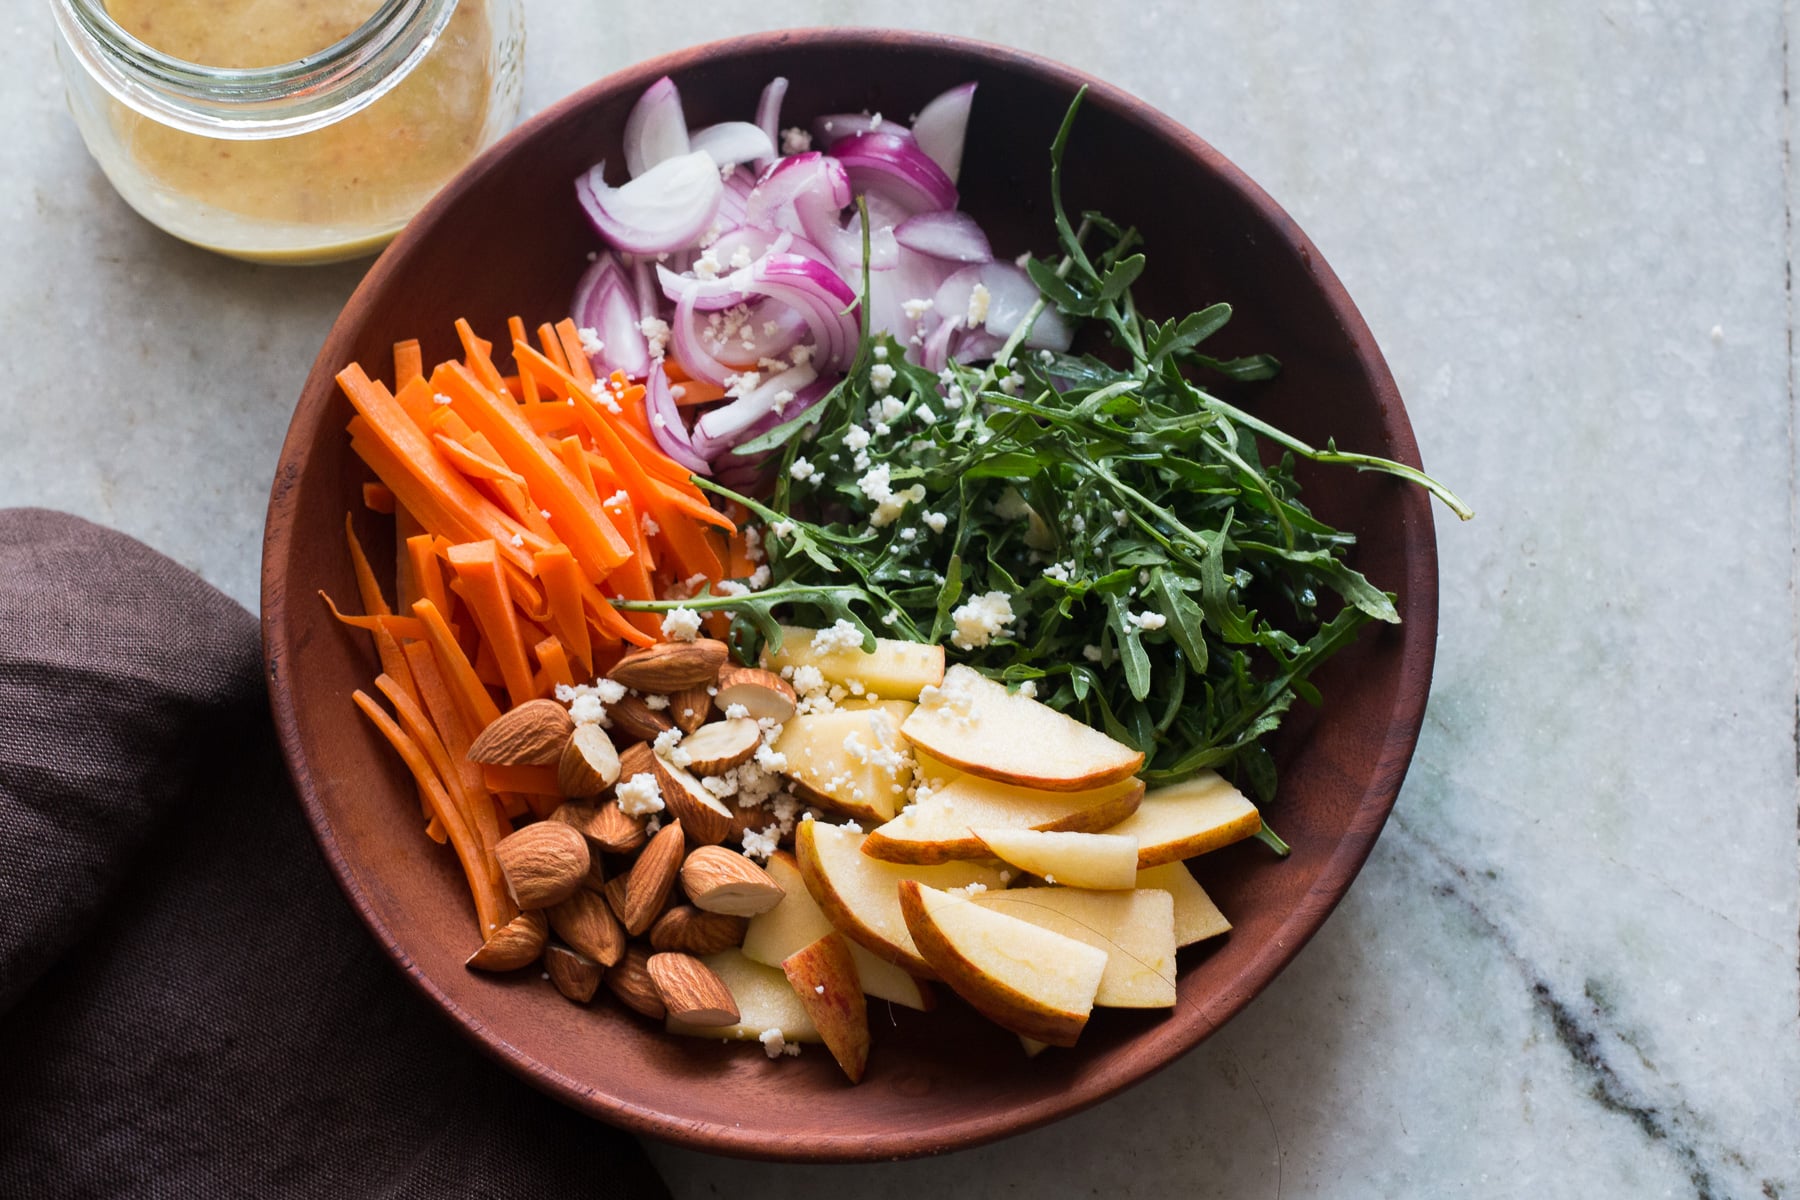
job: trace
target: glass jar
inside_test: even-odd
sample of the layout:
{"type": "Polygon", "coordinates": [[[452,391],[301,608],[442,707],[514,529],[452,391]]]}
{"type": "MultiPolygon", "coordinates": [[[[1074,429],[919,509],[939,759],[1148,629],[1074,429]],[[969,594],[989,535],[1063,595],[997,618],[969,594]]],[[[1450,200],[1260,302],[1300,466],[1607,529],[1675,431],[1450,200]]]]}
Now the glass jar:
{"type": "Polygon", "coordinates": [[[50,0],[61,34],[58,45],[69,105],[88,148],[120,195],[145,218],[178,238],[234,257],[263,262],[322,263],[358,257],[378,251],[442,185],[511,126],[519,104],[524,29],[520,0],[237,0],[50,0]]]}

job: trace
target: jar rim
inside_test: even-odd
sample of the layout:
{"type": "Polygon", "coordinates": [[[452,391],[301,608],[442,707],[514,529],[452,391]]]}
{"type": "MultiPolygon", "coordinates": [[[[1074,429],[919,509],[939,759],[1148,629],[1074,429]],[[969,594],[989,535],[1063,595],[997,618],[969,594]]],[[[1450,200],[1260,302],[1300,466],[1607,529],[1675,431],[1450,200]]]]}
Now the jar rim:
{"type": "Polygon", "coordinates": [[[104,0],[51,0],[65,43],[88,72],[120,103],[163,124],[205,136],[245,141],[292,136],[331,124],[367,107],[404,79],[434,45],[457,6],[458,0],[385,0],[361,25],[333,44],[289,62],[250,68],[225,68],[190,62],[154,48],[126,30],[106,10],[104,0]]]}

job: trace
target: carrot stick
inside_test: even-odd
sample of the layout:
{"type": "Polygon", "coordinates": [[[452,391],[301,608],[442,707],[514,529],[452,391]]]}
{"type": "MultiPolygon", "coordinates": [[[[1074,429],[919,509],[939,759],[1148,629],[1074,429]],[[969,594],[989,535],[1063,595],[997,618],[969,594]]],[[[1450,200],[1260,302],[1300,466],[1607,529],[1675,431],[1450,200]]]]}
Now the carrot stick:
{"type": "Polygon", "coordinates": [[[353,701],[397,751],[432,804],[435,818],[442,824],[451,841],[466,876],[473,898],[480,932],[485,936],[511,920],[510,905],[497,891],[489,877],[476,839],[418,746],[372,698],[358,688],[353,694],[353,701]]]}
{"type": "MultiPolygon", "coordinates": [[[[448,611],[450,606],[441,568],[430,534],[419,534],[406,538],[404,561],[408,564],[416,593],[412,600],[422,598],[431,600],[440,612],[448,611]]],[[[410,601],[406,606],[410,612],[412,605],[410,601]]]]}
{"type": "Polygon", "coordinates": [[[480,682],[472,664],[462,649],[439,608],[431,600],[421,600],[415,603],[413,610],[424,630],[439,665],[453,689],[452,693],[471,736],[477,736],[501,714],[498,706],[480,682]]]}
{"type": "Polygon", "coordinates": [[[447,558],[457,577],[459,594],[468,605],[485,642],[492,648],[511,702],[515,707],[536,697],[517,616],[500,568],[497,549],[492,540],[451,546],[447,558]]]}
{"type": "Polygon", "coordinates": [[[514,792],[530,795],[545,795],[561,797],[556,768],[547,766],[481,764],[485,782],[492,791],[514,792]]]}
{"type": "MultiPolygon", "coordinates": [[[[542,354],[566,374],[571,366],[563,352],[560,339],[552,325],[546,323],[540,325],[537,331],[539,340],[543,348],[542,354]]],[[[521,374],[525,373],[522,362],[520,366],[521,374]]]]}
{"type": "Polygon", "coordinates": [[[385,515],[392,515],[395,511],[395,498],[391,490],[379,482],[365,482],[362,486],[362,495],[365,508],[371,511],[385,515]]]}
{"type": "Polygon", "coordinates": [[[477,479],[506,480],[522,486],[525,478],[501,464],[490,460],[466,446],[442,433],[432,435],[434,442],[450,462],[466,475],[477,479]]]}
{"type": "Polygon", "coordinates": [[[587,676],[592,676],[592,647],[582,602],[579,569],[567,547],[559,546],[538,554],[534,560],[539,580],[543,586],[550,614],[550,622],[557,635],[587,676]]]}
{"type": "Polygon", "coordinates": [[[519,817],[532,810],[524,797],[516,793],[496,793],[496,801],[501,804],[503,815],[510,820],[519,817]]]}
{"type": "MultiPolygon", "coordinates": [[[[520,414],[533,429],[544,437],[557,437],[568,433],[576,428],[576,418],[571,406],[564,401],[529,404],[520,406],[520,414]]],[[[523,378],[533,380],[533,376],[528,373],[523,378]]]]}
{"type": "MultiPolygon", "coordinates": [[[[476,800],[468,794],[462,777],[428,716],[408,688],[384,673],[376,678],[376,686],[393,706],[400,725],[426,755],[451,799],[476,837],[485,861],[492,855],[494,842],[498,841],[497,822],[491,821],[485,831],[478,820],[476,800]]],[[[495,872],[490,864],[485,871],[491,877],[495,872]]]]}
{"type": "Polygon", "coordinates": [[[420,597],[418,573],[405,546],[408,540],[424,532],[420,524],[404,506],[396,506],[395,513],[396,609],[400,612],[410,612],[412,603],[420,597]]]}
{"type": "Polygon", "coordinates": [[[449,363],[434,373],[432,385],[452,396],[459,412],[492,442],[510,467],[524,475],[533,497],[552,513],[550,524],[575,553],[590,578],[598,578],[625,560],[630,550],[548,446],[519,415],[515,404],[482,387],[466,370],[449,363]]]}
{"type": "Polygon", "coordinates": [[[419,698],[401,645],[385,623],[374,630],[378,654],[383,667],[383,673],[393,680],[415,704],[419,698]]]}
{"type": "MultiPolygon", "coordinates": [[[[535,380],[526,373],[521,372],[518,377],[519,388],[518,393],[522,401],[528,405],[536,405],[540,400],[535,380]]],[[[508,318],[508,329],[510,340],[516,342],[527,339],[527,333],[521,318],[515,315],[508,318]]]]}
{"type": "Polygon", "coordinates": [[[394,343],[393,352],[395,371],[395,390],[404,389],[410,382],[422,376],[422,356],[420,344],[416,338],[394,343]]]}
{"type": "Polygon", "coordinates": [[[542,669],[536,677],[538,695],[547,696],[553,695],[556,685],[574,686],[575,680],[570,663],[560,640],[552,634],[537,642],[534,647],[534,656],[542,669]]]}
{"type": "Polygon", "coordinates": [[[435,816],[431,816],[425,830],[426,835],[435,842],[441,845],[447,841],[447,835],[443,828],[442,824],[435,816]]]}
{"type": "Polygon", "coordinates": [[[579,332],[572,319],[566,318],[554,325],[571,376],[586,388],[591,390],[596,380],[589,357],[581,342],[579,332]]]}
{"type": "Polygon", "coordinates": [[[715,384],[697,380],[689,380],[684,382],[671,384],[675,402],[678,407],[691,407],[714,402],[725,398],[724,389],[715,384]]]}
{"type": "Polygon", "coordinates": [[[466,792],[479,796],[491,811],[495,806],[483,783],[478,764],[469,761],[466,756],[473,738],[438,665],[435,654],[428,642],[410,642],[402,649],[423,705],[456,769],[466,792]]]}
{"type": "Polygon", "coordinates": [[[465,364],[472,375],[491,391],[510,396],[506,388],[504,380],[491,358],[491,343],[476,336],[466,319],[460,318],[454,323],[465,352],[465,364]]]}
{"type": "Polygon", "coordinates": [[[346,512],[345,533],[361,600],[365,614],[372,616],[387,616],[392,612],[385,599],[359,540],[355,533],[351,514],[346,512]]]}
{"type": "Polygon", "coordinates": [[[334,618],[343,624],[373,633],[379,629],[385,628],[398,639],[412,639],[425,636],[423,627],[416,619],[392,615],[357,616],[343,613],[337,607],[328,594],[321,590],[318,594],[325,600],[334,618]]]}

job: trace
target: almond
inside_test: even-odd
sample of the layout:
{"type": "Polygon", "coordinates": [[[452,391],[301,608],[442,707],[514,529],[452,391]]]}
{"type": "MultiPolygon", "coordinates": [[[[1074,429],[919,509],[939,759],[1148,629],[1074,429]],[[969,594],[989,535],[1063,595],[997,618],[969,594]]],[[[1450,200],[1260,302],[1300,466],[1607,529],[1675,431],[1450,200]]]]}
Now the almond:
{"type": "MultiPolygon", "coordinates": [[[[662,912],[679,871],[685,844],[682,823],[676,820],[665,826],[649,842],[623,880],[615,910],[628,933],[634,936],[644,933],[662,912]]],[[[608,890],[608,899],[613,900],[613,892],[608,890]]],[[[616,880],[607,887],[613,889],[616,880]]]]}
{"type": "Polygon", "coordinates": [[[602,979],[603,967],[591,958],[577,951],[561,946],[551,945],[544,951],[544,967],[552,982],[565,997],[574,1002],[584,1004],[592,999],[602,979]]]}
{"type": "Polygon", "coordinates": [[[701,846],[688,855],[679,872],[683,889],[696,907],[709,912],[748,917],[758,915],[775,907],[786,894],[780,884],[744,855],[719,846],[701,846]]]}
{"type": "Polygon", "coordinates": [[[625,1006],[642,1015],[658,1021],[665,1019],[666,1009],[647,970],[648,952],[641,946],[631,945],[621,960],[605,972],[604,983],[625,1006]]]}
{"type": "Polygon", "coordinates": [[[654,752],[651,746],[642,742],[628,746],[620,752],[620,779],[628,779],[638,774],[653,772],[654,766],[654,752]]]}
{"type": "Polygon", "coordinates": [[[548,934],[548,921],[541,911],[525,911],[490,935],[481,947],[465,962],[468,967],[491,971],[508,971],[524,967],[537,959],[544,950],[548,934]]]}
{"type": "Polygon", "coordinates": [[[603,895],[581,887],[567,899],[547,910],[550,926],[561,939],[571,947],[604,967],[615,964],[624,953],[626,941],[623,931],[603,895]]]}
{"type": "Polygon", "coordinates": [[[629,740],[652,741],[660,734],[675,726],[665,711],[652,710],[640,696],[627,694],[619,702],[608,706],[607,711],[614,728],[629,740]]]}
{"type": "Polygon", "coordinates": [[[607,800],[596,807],[592,818],[583,830],[592,845],[607,853],[620,854],[633,854],[649,840],[645,828],[647,818],[624,813],[615,801],[607,800]]]}
{"type": "Polygon", "coordinates": [[[669,715],[676,726],[686,734],[691,734],[707,722],[713,710],[713,698],[708,689],[709,685],[698,685],[679,690],[669,695],[669,715]]]}
{"type": "Polygon", "coordinates": [[[554,700],[533,700],[507,711],[486,726],[469,747],[467,758],[473,762],[497,765],[556,765],[574,728],[573,722],[565,708],[554,700]]]}
{"type": "Polygon", "coordinates": [[[642,692],[668,694],[685,688],[713,684],[720,669],[728,661],[729,653],[725,643],[711,639],[698,639],[692,642],[663,642],[626,655],[611,670],[608,677],[625,686],[642,692]]]}
{"type": "Polygon", "coordinates": [[[686,770],[657,755],[652,760],[660,794],[669,812],[681,821],[689,836],[697,845],[715,845],[725,839],[731,828],[731,812],[718,797],[707,791],[698,779],[686,770]]]}
{"type": "Polygon", "coordinates": [[[527,826],[503,838],[495,846],[494,851],[513,901],[523,910],[547,908],[564,900],[579,888],[589,869],[590,857],[586,839],[570,826],[559,821],[545,820],[527,826]]]}
{"type": "Polygon", "coordinates": [[[749,921],[744,917],[703,911],[689,905],[670,907],[649,930],[651,947],[659,951],[678,951],[700,956],[716,953],[743,944],[749,921]]]}
{"type": "MultiPolygon", "coordinates": [[[[746,831],[760,832],[772,826],[778,826],[779,822],[770,810],[761,806],[733,807],[731,829],[720,844],[729,847],[740,847],[743,843],[743,836],[746,831]]],[[[791,843],[791,836],[780,840],[791,843]]]]}
{"type": "Polygon", "coordinates": [[[562,750],[558,763],[558,787],[568,797],[595,797],[619,779],[620,763],[618,754],[606,731],[597,725],[582,725],[575,728],[562,750]]]}
{"type": "Polygon", "coordinates": [[[797,697],[791,685],[777,674],[763,669],[732,666],[728,665],[720,671],[717,683],[716,703],[721,711],[727,710],[734,704],[743,706],[752,720],[770,719],[782,724],[792,718],[796,712],[797,697]]]}
{"type": "Polygon", "coordinates": [[[739,1011],[735,1000],[719,976],[697,958],[681,952],[661,952],[649,956],[646,965],[647,972],[670,1017],[688,1024],[704,1026],[731,1025],[739,1020],[739,1011]]]}
{"type": "Polygon", "coordinates": [[[707,776],[722,774],[749,760],[755,753],[761,741],[762,732],[754,719],[738,718],[716,722],[703,726],[684,739],[680,744],[689,757],[689,770],[696,775],[707,776]]]}

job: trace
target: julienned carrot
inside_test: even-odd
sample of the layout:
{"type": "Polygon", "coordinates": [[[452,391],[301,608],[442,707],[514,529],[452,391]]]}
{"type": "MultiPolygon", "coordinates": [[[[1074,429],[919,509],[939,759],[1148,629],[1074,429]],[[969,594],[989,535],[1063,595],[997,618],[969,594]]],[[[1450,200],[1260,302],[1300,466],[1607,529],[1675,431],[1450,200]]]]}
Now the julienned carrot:
{"type": "MultiPolygon", "coordinates": [[[[564,436],[576,429],[577,423],[573,408],[564,400],[520,405],[520,414],[532,428],[542,436],[552,438],[564,436]]],[[[529,379],[534,378],[528,372],[524,378],[529,379]]]]}
{"type": "Polygon", "coordinates": [[[451,462],[464,474],[477,479],[506,480],[522,486],[525,482],[523,477],[500,463],[484,457],[472,449],[444,434],[433,434],[433,441],[451,462]]]}
{"type": "MultiPolygon", "coordinates": [[[[518,377],[519,387],[518,393],[523,403],[528,406],[536,405],[540,399],[535,382],[528,374],[521,372],[518,377]]],[[[525,340],[528,335],[522,320],[516,315],[508,318],[509,341],[515,342],[525,340]]]]}
{"type": "Polygon", "coordinates": [[[422,375],[422,356],[420,343],[416,338],[394,343],[393,351],[395,370],[395,390],[397,391],[422,375]]]}
{"type": "MultiPolygon", "coordinates": [[[[476,652],[473,660],[477,676],[484,686],[490,689],[506,690],[505,677],[491,643],[483,636],[478,635],[476,652]]],[[[452,581],[451,587],[459,596],[463,593],[460,581],[452,581]]]]}
{"type": "Polygon", "coordinates": [[[485,783],[490,789],[497,792],[511,792],[529,795],[544,795],[561,797],[556,768],[548,766],[482,764],[485,783]]]}
{"type": "Polygon", "coordinates": [[[476,838],[419,747],[373,699],[359,689],[353,693],[353,701],[396,750],[432,803],[435,817],[445,829],[461,863],[473,897],[479,928],[484,938],[511,920],[514,914],[513,906],[497,889],[489,876],[476,838]]]}
{"type": "Polygon", "coordinates": [[[405,605],[406,611],[411,611],[412,603],[421,598],[429,599],[442,611],[447,611],[450,606],[441,568],[434,547],[434,539],[428,534],[420,533],[406,538],[404,561],[408,565],[416,593],[405,605]]]}
{"type": "Polygon", "coordinates": [[[424,533],[421,525],[404,506],[397,505],[395,509],[395,565],[396,587],[395,607],[398,612],[409,613],[413,602],[420,597],[419,580],[406,547],[407,541],[424,533]]]}
{"type": "Polygon", "coordinates": [[[473,664],[463,650],[438,607],[431,600],[420,600],[414,606],[414,611],[432,647],[435,657],[472,737],[477,737],[489,724],[500,716],[500,710],[477,677],[473,664]]]}
{"type": "Polygon", "coordinates": [[[547,445],[518,414],[517,404],[485,388],[465,369],[452,363],[440,366],[432,375],[432,386],[450,396],[459,413],[492,442],[510,468],[525,476],[533,498],[552,514],[548,522],[576,554],[591,579],[598,580],[626,559],[629,549],[547,445]]]}
{"type": "MultiPolygon", "coordinates": [[[[539,326],[537,332],[544,356],[566,374],[570,366],[563,352],[560,339],[553,325],[545,323],[539,326]]],[[[524,366],[520,364],[521,374],[524,374],[524,366]]]]}
{"type": "Polygon", "coordinates": [[[593,658],[587,619],[582,605],[579,569],[567,547],[560,545],[535,556],[535,567],[545,592],[551,623],[562,643],[585,673],[591,677],[593,658]]]}
{"type": "Polygon", "coordinates": [[[344,527],[353,569],[365,615],[374,616],[391,615],[391,610],[382,594],[381,589],[355,531],[351,514],[347,512],[344,527]]]}
{"type": "Polygon", "coordinates": [[[405,690],[409,698],[416,702],[419,698],[401,644],[390,629],[391,618],[373,631],[379,659],[383,667],[383,672],[405,690]]]}
{"type": "Polygon", "coordinates": [[[563,350],[570,374],[585,387],[591,389],[597,381],[591,363],[573,320],[566,318],[553,327],[563,350]]]}
{"type": "Polygon", "coordinates": [[[423,628],[416,619],[393,615],[358,616],[344,613],[339,610],[328,594],[321,589],[318,594],[325,600],[334,618],[342,624],[371,632],[384,627],[398,639],[408,639],[422,636],[423,628]]]}
{"type": "Polygon", "coordinates": [[[465,757],[473,739],[438,666],[435,654],[428,642],[415,641],[405,644],[403,650],[423,705],[453,762],[467,792],[480,797],[490,809],[494,808],[492,797],[486,792],[478,765],[465,757]]]}
{"type": "Polygon", "coordinates": [[[671,388],[675,402],[678,407],[691,407],[716,401],[726,398],[724,389],[715,384],[697,380],[687,380],[679,383],[672,383],[671,388]]]}
{"type": "MultiPolygon", "coordinates": [[[[358,452],[400,501],[431,526],[462,541],[490,537],[510,543],[513,537],[525,532],[509,520],[459,474],[444,463],[436,448],[399,403],[379,384],[369,380],[355,363],[338,374],[338,382],[362,419],[351,423],[354,447],[358,440],[366,444],[358,452]]],[[[523,568],[529,565],[529,554],[509,544],[507,557],[523,568]]],[[[429,387],[415,379],[409,390],[429,387]]]]}
{"type": "Polygon", "coordinates": [[[511,397],[507,390],[503,377],[491,359],[492,344],[476,336],[466,319],[460,318],[454,324],[464,349],[466,369],[485,387],[491,391],[511,397]]]}
{"type": "MultiPolygon", "coordinates": [[[[405,732],[424,753],[453,803],[476,838],[485,864],[493,852],[493,845],[498,840],[497,823],[491,823],[485,830],[478,819],[475,799],[468,794],[462,778],[434,726],[416,698],[409,693],[410,681],[405,685],[384,673],[375,680],[376,686],[394,707],[394,715],[405,732]]],[[[492,867],[483,865],[489,877],[493,874],[492,867]]]]}
{"type": "Polygon", "coordinates": [[[541,668],[536,681],[536,690],[540,696],[552,696],[557,686],[573,686],[575,681],[570,662],[559,638],[552,634],[536,642],[532,653],[541,668]]]}
{"type": "Polygon", "coordinates": [[[512,602],[500,569],[497,549],[491,541],[451,546],[447,559],[458,578],[452,586],[468,606],[486,645],[492,648],[512,705],[517,706],[535,698],[535,689],[521,633],[518,613],[512,602]]]}
{"type": "Polygon", "coordinates": [[[362,496],[364,505],[368,510],[385,515],[393,515],[395,511],[395,498],[391,490],[379,482],[365,482],[362,487],[362,496]]]}

